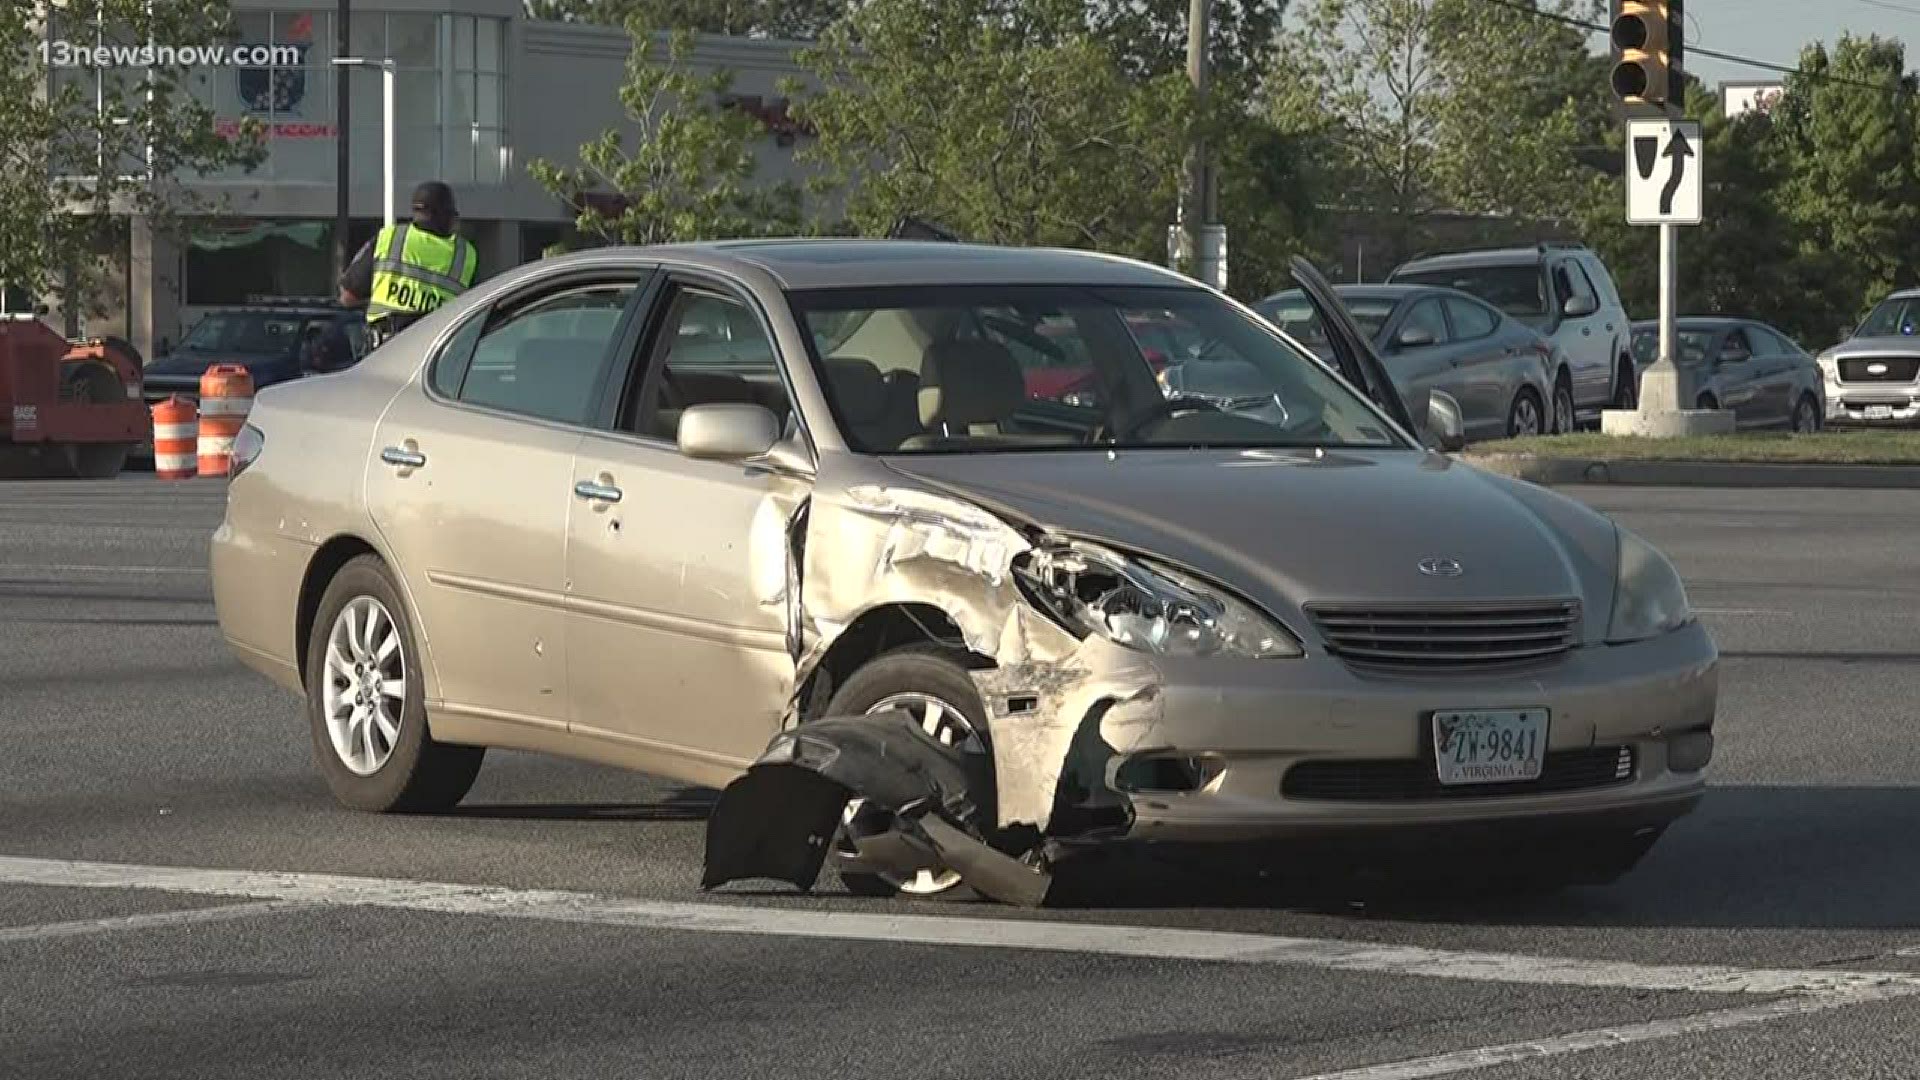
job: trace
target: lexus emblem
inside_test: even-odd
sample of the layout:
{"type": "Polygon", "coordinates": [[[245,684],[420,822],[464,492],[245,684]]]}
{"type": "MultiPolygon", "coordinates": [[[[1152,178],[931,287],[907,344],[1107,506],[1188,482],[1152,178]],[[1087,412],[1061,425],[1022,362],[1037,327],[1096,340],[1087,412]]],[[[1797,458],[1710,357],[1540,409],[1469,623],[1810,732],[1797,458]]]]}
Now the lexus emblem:
{"type": "Polygon", "coordinates": [[[1877,362],[1868,365],[1867,370],[1869,374],[1878,375],[1887,374],[1888,368],[1886,364],[1877,362]]]}
{"type": "Polygon", "coordinates": [[[1462,565],[1457,559],[1437,557],[1428,557],[1419,560],[1418,569],[1424,575],[1434,577],[1459,577],[1465,572],[1462,565]]]}

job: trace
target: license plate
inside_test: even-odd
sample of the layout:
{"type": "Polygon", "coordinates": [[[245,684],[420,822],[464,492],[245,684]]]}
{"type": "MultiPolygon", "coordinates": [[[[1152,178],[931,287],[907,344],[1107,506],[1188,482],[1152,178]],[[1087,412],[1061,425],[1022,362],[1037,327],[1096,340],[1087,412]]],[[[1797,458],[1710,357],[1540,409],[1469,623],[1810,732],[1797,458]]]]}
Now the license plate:
{"type": "Polygon", "coordinates": [[[1886,405],[1874,405],[1866,407],[1865,414],[1867,419],[1891,419],[1893,415],[1893,407],[1886,405]]]}
{"type": "Polygon", "coordinates": [[[1540,777],[1547,739],[1549,714],[1545,708],[1435,712],[1432,717],[1433,741],[1438,778],[1443,785],[1458,785],[1536,780],[1540,777]]]}

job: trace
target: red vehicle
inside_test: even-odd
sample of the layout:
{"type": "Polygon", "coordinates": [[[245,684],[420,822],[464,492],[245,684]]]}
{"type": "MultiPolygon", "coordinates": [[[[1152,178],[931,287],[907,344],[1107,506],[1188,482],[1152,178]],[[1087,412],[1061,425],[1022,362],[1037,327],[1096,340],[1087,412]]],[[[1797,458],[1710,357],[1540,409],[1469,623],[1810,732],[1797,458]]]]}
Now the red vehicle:
{"type": "MultiPolygon", "coordinates": [[[[1027,348],[1028,355],[1022,356],[1027,396],[1035,400],[1062,401],[1091,390],[1093,367],[1089,359],[1079,354],[1076,343],[1070,336],[1070,323],[1044,321],[1032,328],[993,327],[1027,348]]],[[[1128,314],[1125,320],[1141,347],[1142,353],[1157,375],[1184,346],[1179,336],[1182,326],[1170,316],[1128,314]]]]}
{"type": "Polygon", "coordinates": [[[131,447],[149,436],[149,411],[142,400],[142,359],[130,344],[114,338],[71,342],[35,318],[0,318],[0,475],[105,478],[119,473],[131,447]]]}

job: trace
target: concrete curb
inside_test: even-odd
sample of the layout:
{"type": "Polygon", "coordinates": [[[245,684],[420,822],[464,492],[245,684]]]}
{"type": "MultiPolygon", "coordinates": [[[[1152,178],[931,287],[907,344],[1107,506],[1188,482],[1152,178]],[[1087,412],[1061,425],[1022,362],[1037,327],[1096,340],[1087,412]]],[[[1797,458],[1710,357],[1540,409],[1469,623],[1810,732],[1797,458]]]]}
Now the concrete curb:
{"type": "Polygon", "coordinates": [[[1465,454],[1458,459],[1485,470],[1547,486],[1580,485],[1772,488],[1883,489],[1920,489],[1920,466],[1795,464],[1637,460],[1608,461],[1515,454],[1465,454]]]}

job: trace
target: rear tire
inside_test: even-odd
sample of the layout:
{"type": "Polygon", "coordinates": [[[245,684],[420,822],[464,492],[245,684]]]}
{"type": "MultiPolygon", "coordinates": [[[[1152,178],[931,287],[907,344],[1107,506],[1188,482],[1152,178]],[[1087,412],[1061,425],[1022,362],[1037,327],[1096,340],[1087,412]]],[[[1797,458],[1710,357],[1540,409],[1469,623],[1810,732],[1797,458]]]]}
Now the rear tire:
{"type": "MultiPolygon", "coordinates": [[[[957,650],[926,643],[886,652],[862,666],[834,693],[822,716],[855,716],[898,706],[892,703],[924,699],[941,703],[958,715],[948,719],[957,753],[991,755],[985,705],[957,650]]],[[[866,871],[838,869],[839,877],[849,893],[871,897],[913,896],[928,897],[949,893],[961,884],[950,872],[926,871],[904,882],[866,871]]],[[[829,846],[837,854],[849,847],[843,828],[829,846]]]]}
{"type": "Polygon", "coordinates": [[[1637,409],[1637,387],[1638,375],[1631,358],[1622,357],[1618,363],[1613,408],[1622,411],[1632,411],[1637,409]]]}
{"type": "Polygon", "coordinates": [[[337,801],[348,808],[372,812],[435,812],[453,808],[471,788],[484,758],[485,748],[439,743],[429,734],[417,641],[399,591],[383,561],[366,554],[347,562],[327,584],[306,645],[307,708],[315,763],[337,801]]]}
{"type": "Polygon", "coordinates": [[[1507,421],[1507,435],[1511,438],[1535,436],[1545,433],[1545,420],[1538,395],[1530,388],[1524,387],[1516,393],[1510,406],[1507,421]]]}

